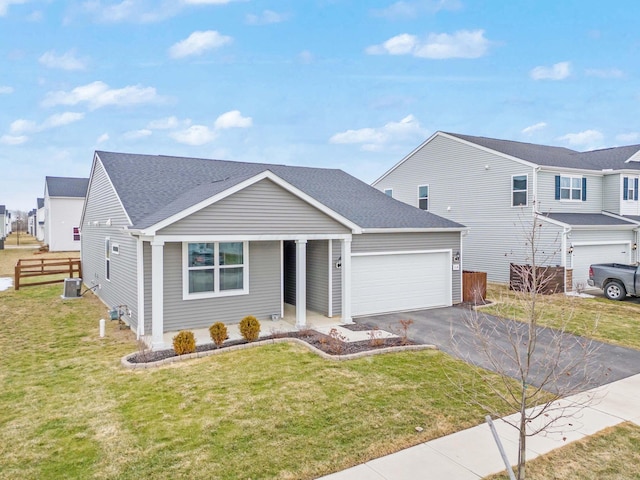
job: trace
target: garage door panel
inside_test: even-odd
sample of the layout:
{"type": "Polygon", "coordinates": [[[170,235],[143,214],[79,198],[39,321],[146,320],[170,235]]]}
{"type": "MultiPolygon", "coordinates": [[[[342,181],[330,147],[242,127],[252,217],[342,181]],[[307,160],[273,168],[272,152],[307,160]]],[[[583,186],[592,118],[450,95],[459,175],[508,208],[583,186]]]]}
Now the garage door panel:
{"type": "Polygon", "coordinates": [[[449,252],[434,252],[430,253],[353,256],[352,263],[352,315],[362,315],[451,305],[451,289],[450,256],[449,252]]]}
{"type": "Polygon", "coordinates": [[[573,272],[572,276],[573,280],[573,286],[580,285],[586,286],[588,277],[588,272],[590,264],[605,263],[630,263],[630,244],[613,244],[601,245],[580,245],[574,246],[573,257],[573,272]]]}

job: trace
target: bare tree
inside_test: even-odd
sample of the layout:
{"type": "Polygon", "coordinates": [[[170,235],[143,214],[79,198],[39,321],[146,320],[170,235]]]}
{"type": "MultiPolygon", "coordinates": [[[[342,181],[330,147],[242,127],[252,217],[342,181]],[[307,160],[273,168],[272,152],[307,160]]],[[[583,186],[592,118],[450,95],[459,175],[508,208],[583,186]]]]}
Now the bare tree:
{"type": "Polygon", "coordinates": [[[542,433],[562,432],[574,428],[576,413],[594,401],[595,394],[587,391],[601,383],[604,370],[596,361],[597,345],[589,339],[568,334],[566,328],[571,318],[571,308],[565,308],[560,328],[551,329],[539,326],[541,312],[540,295],[548,291],[556,280],[552,268],[543,266],[550,258],[565,253],[549,247],[549,241],[541,241],[542,222],[534,216],[533,221],[523,222],[523,244],[526,252],[524,265],[512,265],[512,277],[519,279],[513,294],[502,300],[507,307],[515,307],[523,312],[523,321],[514,321],[482,314],[476,308],[468,317],[466,334],[452,333],[452,342],[459,355],[488,369],[479,371],[480,379],[486,388],[484,396],[477,390],[460,387],[469,401],[482,407],[494,418],[502,417],[498,411],[490,406],[496,403],[487,401],[486,395],[500,399],[502,407],[520,414],[502,419],[518,430],[517,479],[525,480],[526,442],[528,437],[542,433]],[[569,404],[558,400],[579,393],[583,394],[578,402],[569,404]],[[474,359],[468,352],[474,352],[474,359]]]}

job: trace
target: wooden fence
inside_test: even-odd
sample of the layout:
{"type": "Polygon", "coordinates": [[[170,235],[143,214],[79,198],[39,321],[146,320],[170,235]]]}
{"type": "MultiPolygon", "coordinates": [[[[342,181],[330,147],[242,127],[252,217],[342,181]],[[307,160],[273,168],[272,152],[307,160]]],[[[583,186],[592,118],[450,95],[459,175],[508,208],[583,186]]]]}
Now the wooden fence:
{"type": "Polygon", "coordinates": [[[477,304],[485,304],[487,285],[487,276],[486,272],[463,271],[463,302],[471,302],[477,304]]]}
{"type": "MultiPolygon", "coordinates": [[[[572,270],[562,267],[540,266],[536,268],[538,281],[537,292],[543,294],[551,294],[560,293],[572,290],[572,270]]],[[[531,265],[526,265],[510,264],[510,289],[517,291],[530,291],[533,287],[532,274],[533,270],[531,265]]]]}
{"type": "Polygon", "coordinates": [[[64,282],[64,278],[60,278],[50,279],[45,281],[22,283],[21,280],[27,278],[45,276],[57,276],[64,275],[68,278],[73,278],[76,273],[78,278],[82,277],[81,261],[77,258],[42,258],[38,259],[19,259],[15,267],[15,274],[14,279],[15,291],[23,287],[59,283],[64,282]]]}

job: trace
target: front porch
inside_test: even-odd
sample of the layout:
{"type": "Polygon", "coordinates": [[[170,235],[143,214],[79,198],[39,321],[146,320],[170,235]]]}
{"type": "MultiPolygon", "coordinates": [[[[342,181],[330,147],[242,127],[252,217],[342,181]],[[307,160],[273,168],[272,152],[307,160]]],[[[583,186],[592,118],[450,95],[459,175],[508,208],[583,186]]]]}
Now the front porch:
{"type": "MultiPolygon", "coordinates": [[[[273,320],[260,321],[261,326],[260,337],[264,337],[279,333],[295,332],[301,329],[296,326],[296,306],[284,303],[284,317],[273,320]]],[[[331,318],[316,312],[306,310],[306,324],[304,328],[324,330],[345,324],[340,316],[331,318]]],[[[196,329],[191,329],[195,336],[197,345],[212,343],[208,328],[200,328],[196,329]]],[[[239,330],[239,324],[227,324],[228,334],[228,340],[241,340],[242,336],[239,330]]],[[[176,331],[163,333],[163,340],[164,348],[171,348],[174,336],[179,332],[176,331]]]]}

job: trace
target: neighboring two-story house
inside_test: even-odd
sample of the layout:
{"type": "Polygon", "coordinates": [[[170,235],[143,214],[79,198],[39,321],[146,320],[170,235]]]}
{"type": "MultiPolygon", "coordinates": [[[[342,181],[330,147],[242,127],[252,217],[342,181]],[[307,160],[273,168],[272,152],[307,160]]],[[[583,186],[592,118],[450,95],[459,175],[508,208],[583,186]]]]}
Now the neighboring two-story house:
{"type": "Polygon", "coordinates": [[[5,239],[9,232],[7,228],[8,218],[8,212],[5,205],[0,205],[0,240],[4,240],[5,239]]]}
{"type": "Polygon", "coordinates": [[[376,188],[399,200],[465,225],[470,229],[463,241],[463,262],[466,269],[487,272],[489,281],[509,282],[510,263],[526,264],[531,261],[526,244],[533,218],[539,219],[536,264],[564,267],[567,274],[567,284],[575,288],[586,284],[589,264],[604,262],[637,263],[640,222],[640,203],[638,199],[638,186],[640,175],[640,145],[627,146],[586,152],[579,152],[565,148],[441,132],[437,132],[373,183],[376,188]]]}
{"type": "Polygon", "coordinates": [[[44,198],[39,197],[37,198],[36,221],[36,231],[35,235],[38,241],[44,241],[44,223],[45,213],[44,202],[44,198]]]}
{"type": "Polygon", "coordinates": [[[80,251],[80,223],[89,181],[88,178],[55,177],[47,176],[45,182],[44,205],[44,241],[49,247],[49,251],[80,251]]]}

